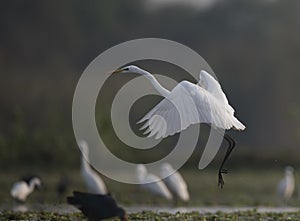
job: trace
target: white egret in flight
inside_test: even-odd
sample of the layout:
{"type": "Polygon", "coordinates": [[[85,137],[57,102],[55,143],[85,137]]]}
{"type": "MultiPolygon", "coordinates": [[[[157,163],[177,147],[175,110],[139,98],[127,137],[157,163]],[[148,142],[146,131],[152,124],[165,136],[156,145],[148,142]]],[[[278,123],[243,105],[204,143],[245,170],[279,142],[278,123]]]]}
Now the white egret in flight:
{"type": "MultiPolygon", "coordinates": [[[[108,192],[106,186],[104,182],[100,177],[91,167],[83,155],[82,154],[81,161],[81,174],[88,189],[90,193],[99,194],[107,194],[108,192]]],[[[86,156],[88,156],[89,152],[89,148],[87,142],[83,140],[79,142],[79,144],[81,147],[86,156]]]]}
{"type": "MultiPolygon", "coordinates": [[[[230,106],[226,97],[218,81],[213,78],[210,74],[203,70],[200,73],[200,81],[196,84],[186,81],[182,81],[179,83],[170,91],[161,86],[152,74],[134,65],[130,65],[114,71],[113,73],[135,73],[146,77],[153,85],[156,90],[165,98],[144,116],[138,123],[147,121],[141,129],[147,128],[146,133],[150,133],[147,137],[151,137],[155,135],[155,139],[163,138],[182,131],[192,124],[205,123],[216,129],[221,129],[228,130],[232,128],[238,130],[244,130],[245,126],[234,116],[234,109],[230,106]]],[[[227,151],[219,169],[218,176],[218,185],[222,188],[224,184],[222,173],[227,173],[227,170],[223,169],[223,166],[235,146],[235,142],[229,135],[225,133],[224,137],[229,144],[227,151]]]]}
{"type": "Polygon", "coordinates": [[[168,188],[173,194],[175,197],[175,204],[177,200],[177,197],[181,199],[181,200],[185,202],[189,201],[190,198],[188,190],[187,185],[180,173],[177,171],[176,171],[173,173],[172,173],[174,170],[170,164],[168,163],[163,163],[161,166],[161,177],[165,177],[167,178],[163,179],[164,182],[168,188]],[[168,176],[171,172],[172,174],[168,176]]]}
{"type": "Polygon", "coordinates": [[[165,184],[161,181],[159,177],[153,174],[149,173],[148,172],[146,168],[143,164],[139,164],[138,166],[137,164],[136,172],[137,180],[141,183],[141,187],[150,192],[154,194],[159,195],[169,200],[173,199],[172,195],[165,184]]]}
{"type": "Polygon", "coordinates": [[[277,190],[280,199],[284,200],[284,202],[287,202],[292,196],[294,192],[295,184],[294,171],[293,167],[289,166],[287,166],[284,171],[284,178],[279,182],[277,190]]]}

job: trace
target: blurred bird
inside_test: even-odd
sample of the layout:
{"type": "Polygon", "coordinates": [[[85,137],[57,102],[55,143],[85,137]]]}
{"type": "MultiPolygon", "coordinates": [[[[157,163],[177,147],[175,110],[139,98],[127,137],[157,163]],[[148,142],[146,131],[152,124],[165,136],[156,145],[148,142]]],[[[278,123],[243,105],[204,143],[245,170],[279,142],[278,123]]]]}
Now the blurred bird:
{"type": "Polygon", "coordinates": [[[153,174],[148,173],[146,168],[143,164],[139,164],[138,166],[137,164],[136,174],[138,182],[141,183],[141,187],[149,191],[154,194],[159,195],[169,200],[172,200],[172,195],[166,186],[160,179],[159,177],[153,174]]]}
{"type": "Polygon", "coordinates": [[[67,192],[69,187],[71,183],[70,177],[65,174],[62,174],[57,184],[56,185],[56,189],[58,196],[59,200],[61,201],[61,200],[67,192]]]}
{"type": "Polygon", "coordinates": [[[177,202],[177,197],[181,199],[181,200],[185,202],[189,201],[190,198],[186,182],[184,180],[181,175],[178,171],[176,171],[172,174],[168,176],[166,176],[174,171],[174,170],[170,164],[168,163],[164,163],[161,167],[161,177],[167,177],[163,179],[164,182],[168,188],[173,194],[175,199],[175,205],[177,202]]]}
{"type": "MultiPolygon", "coordinates": [[[[81,161],[81,174],[89,191],[89,192],[97,194],[107,194],[108,192],[104,182],[96,172],[92,169],[87,161],[83,155],[82,154],[81,161]]],[[[89,148],[87,142],[83,140],[79,142],[80,147],[87,157],[88,157],[89,152],[89,148]]]]}
{"type": "Polygon", "coordinates": [[[39,177],[35,176],[29,176],[23,178],[19,181],[13,184],[11,191],[11,195],[15,200],[16,202],[21,203],[25,203],[26,200],[29,195],[36,189],[40,189],[42,184],[41,180],[39,177]]]}
{"type": "MultiPolygon", "coordinates": [[[[130,65],[114,71],[113,74],[120,73],[134,73],[147,77],[157,91],[165,98],[143,117],[138,123],[146,122],[141,129],[147,129],[144,134],[149,134],[148,137],[155,136],[155,139],[164,138],[184,130],[193,124],[204,123],[209,125],[215,129],[228,130],[232,128],[238,130],[243,130],[246,128],[234,115],[235,111],[228,101],[226,96],[217,80],[204,70],[201,70],[198,83],[196,84],[186,81],[182,81],[179,83],[170,91],[163,87],[155,78],[151,73],[133,65],[130,65]]],[[[224,136],[229,145],[226,153],[218,171],[218,186],[223,187],[224,183],[222,175],[228,172],[223,167],[235,146],[235,142],[226,132],[224,136]]]]}
{"type": "Polygon", "coordinates": [[[87,217],[89,221],[96,221],[113,217],[118,217],[122,220],[127,220],[127,216],[125,210],[117,205],[116,201],[109,194],[105,195],[99,194],[93,194],[74,191],[73,196],[69,197],[67,197],[67,202],[70,204],[75,206],[82,211],[83,214],[87,217]]]}
{"type": "Polygon", "coordinates": [[[295,186],[294,171],[293,167],[289,166],[286,166],[284,172],[284,178],[279,182],[277,190],[278,194],[278,195],[282,201],[283,200],[285,203],[292,197],[294,190],[295,186]]]}

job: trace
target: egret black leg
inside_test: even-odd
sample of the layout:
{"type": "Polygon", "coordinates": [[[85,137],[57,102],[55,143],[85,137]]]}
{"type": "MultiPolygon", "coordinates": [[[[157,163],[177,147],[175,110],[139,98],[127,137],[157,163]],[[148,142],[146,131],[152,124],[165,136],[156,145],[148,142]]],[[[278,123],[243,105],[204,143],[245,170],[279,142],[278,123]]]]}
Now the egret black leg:
{"type": "Polygon", "coordinates": [[[224,180],[223,179],[222,174],[227,174],[228,172],[229,171],[223,168],[223,167],[226,161],[230,155],[235,146],[236,143],[235,142],[228,134],[225,134],[224,137],[226,141],[227,141],[229,145],[224,158],[221,165],[219,169],[218,176],[218,186],[221,188],[223,188],[224,184],[224,180]]]}

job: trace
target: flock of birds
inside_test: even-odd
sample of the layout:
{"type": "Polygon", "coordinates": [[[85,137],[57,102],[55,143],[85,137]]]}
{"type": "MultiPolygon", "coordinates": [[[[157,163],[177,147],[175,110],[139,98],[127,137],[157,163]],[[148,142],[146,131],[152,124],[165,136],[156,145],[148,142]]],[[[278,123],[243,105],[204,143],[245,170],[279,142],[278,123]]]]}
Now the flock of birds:
{"type": "MultiPolygon", "coordinates": [[[[84,193],[75,191],[73,196],[67,198],[67,202],[79,208],[90,220],[97,220],[115,216],[119,216],[122,220],[126,220],[126,214],[124,210],[118,206],[108,191],[104,182],[98,174],[89,164],[82,154],[81,161],[81,174],[85,183],[89,193],[84,193]],[[102,213],[98,211],[104,211],[102,213]]],[[[139,164],[137,167],[136,172],[137,180],[142,183],[141,187],[149,191],[154,194],[156,194],[171,200],[173,199],[172,193],[184,201],[189,201],[189,195],[186,184],[181,175],[177,172],[168,177],[164,181],[152,182],[157,180],[157,177],[153,174],[148,173],[145,165],[139,164]]],[[[79,145],[87,157],[89,152],[89,147],[86,141],[80,141],[79,145]]],[[[161,172],[163,176],[167,171],[167,173],[174,168],[169,164],[166,163],[162,165],[161,172]]]]}
{"type": "MultiPolygon", "coordinates": [[[[235,111],[229,103],[218,81],[205,71],[201,71],[199,76],[200,81],[196,84],[186,81],[182,81],[171,91],[162,87],[154,77],[148,72],[136,66],[131,65],[114,71],[113,73],[134,73],[147,77],[154,87],[164,98],[164,99],[145,115],[138,123],[145,122],[143,129],[147,129],[145,133],[150,137],[155,137],[155,139],[164,138],[184,130],[192,124],[204,123],[209,125],[214,129],[228,130],[232,128],[240,131],[246,128],[234,115],[235,111]]],[[[109,193],[105,184],[98,174],[93,170],[83,155],[81,161],[81,174],[90,193],[74,191],[72,196],[67,197],[67,202],[81,210],[83,214],[87,216],[89,220],[99,220],[117,216],[122,220],[127,220],[126,211],[120,207],[109,193]]],[[[141,164],[136,167],[137,178],[143,188],[154,194],[159,195],[175,202],[179,199],[185,202],[189,201],[190,198],[186,182],[177,171],[163,180],[156,182],[151,182],[157,179],[156,175],[149,173],[144,165],[141,164]]],[[[40,177],[27,177],[14,184],[11,190],[11,195],[18,203],[24,203],[29,194],[33,192],[35,188],[40,188],[42,183],[40,177]]],[[[278,190],[287,201],[293,192],[291,186],[294,181],[290,168],[286,170],[286,176],[280,183],[278,190]]],[[[222,175],[228,171],[222,168],[235,146],[235,142],[226,132],[224,138],[228,143],[228,148],[218,172],[218,186],[223,187],[224,183],[222,175]]],[[[169,174],[173,169],[170,164],[166,163],[161,166],[161,176],[165,178],[165,174],[169,174]]],[[[89,148],[86,141],[82,141],[78,143],[87,157],[89,148]]],[[[59,189],[64,192],[64,180],[62,180],[62,184],[59,189]]]]}
{"type": "Polygon", "coordinates": [[[140,183],[144,183],[140,187],[154,194],[163,197],[168,200],[173,200],[175,206],[177,203],[177,198],[185,202],[189,201],[190,198],[186,182],[178,171],[174,172],[174,173],[167,177],[166,174],[170,174],[174,170],[169,163],[163,163],[161,167],[161,177],[166,177],[166,178],[162,180],[157,176],[148,172],[145,165],[141,164],[137,165],[136,172],[137,179],[140,183]]]}
{"type": "MultiPolygon", "coordinates": [[[[103,180],[96,171],[92,168],[82,153],[81,160],[81,175],[88,191],[88,193],[76,191],[73,192],[73,196],[67,197],[67,202],[81,210],[84,215],[90,220],[99,220],[117,216],[122,220],[126,220],[126,213],[124,209],[118,206],[116,202],[109,192],[103,180]]],[[[141,184],[141,188],[146,190],[153,194],[158,195],[167,199],[176,202],[178,198],[185,202],[189,201],[190,198],[186,183],[180,173],[176,172],[163,180],[157,181],[158,177],[155,175],[150,173],[149,174],[144,164],[138,164],[136,170],[137,181],[146,184],[141,184]]],[[[24,204],[28,196],[36,189],[40,189],[42,185],[42,182],[40,178],[36,176],[23,177],[20,181],[13,184],[11,191],[11,195],[18,204],[24,204]]],[[[174,171],[171,165],[165,162],[161,167],[161,177],[165,176],[166,173],[170,174],[170,171],[174,171]]],[[[66,191],[66,184],[70,182],[67,180],[61,180],[58,186],[57,190],[59,194],[66,191]]],[[[89,147],[86,141],[83,140],[78,143],[87,157],[89,152],[89,147]]]]}
{"type": "MultiPolygon", "coordinates": [[[[119,206],[113,197],[108,191],[106,185],[99,175],[89,164],[82,154],[81,161],[81,175],[89,192],[84,192],[74,191],[72,196],[67,197],[67,202],[81,210],[84,215],[90,220],[100,220],[112,217],[118,217],[122,220],[127,220],[127,215],[125,210],[119,206]]],[[[186,203],[190,198],[187,185],[180,173],[176,172],[164,179],[159,181],[157,176],[148,172],[144,164],[138,164],[136,170],[137,181],[146,184],[140,184],[141,188],[155,195],[158,195],[168,200],[172,200],[176,203],[178,198],[179,199],[186,203]]],[[[27,197],[36,189],[40,189],[42,186],[42,182],[40,178],[36,176],[28,176],[13,184],[11,191],[11,195],[18,204],[23,205],[26,201],[27,197]]],[[[287,203],[294,193],[295,185],[294,170],[291,166],[287,166],[284,171],[284,175],[278,184],[277,191],[278,197],[281,203],[287,203]]],[[[165,162],[161,167],[161,176],[164,177],[165,173],[169,173],[174,170],[171,165],[165,162]]],[[[88,144],[83,140],[80,144],[88,154],[88,144]]]]}

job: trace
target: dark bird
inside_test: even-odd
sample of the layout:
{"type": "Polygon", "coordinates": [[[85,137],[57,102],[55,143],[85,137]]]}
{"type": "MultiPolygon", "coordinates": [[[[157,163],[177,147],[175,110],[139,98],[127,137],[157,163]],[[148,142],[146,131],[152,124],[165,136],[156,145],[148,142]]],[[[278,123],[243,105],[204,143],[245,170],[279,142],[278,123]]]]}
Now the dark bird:
{"type": "Polygon", "coordinates": [[[75,191],[74,190],[73,195],[74,196],[67,197],[67,202],[72,205],[73,205],[83,212],[83,214],[87,217],[89,221],[98,221],[103,219],[107,219],[113,217],[119,217],[121,220],[126,221],[127,217],[126,213],[124,209],[118,206],[116,202],[112,196],[108,194],[103,195],[101,194],[96,194],[86,193],[75,191]]]}
{"type": "Polygon", "coordinates": [[[62,174],[57,184],[56,185],[56,189],[58,196],[59,199],[63,199],[61,198],[66,194],[71,183],[70,177],[64,174],[62,174]]]}

